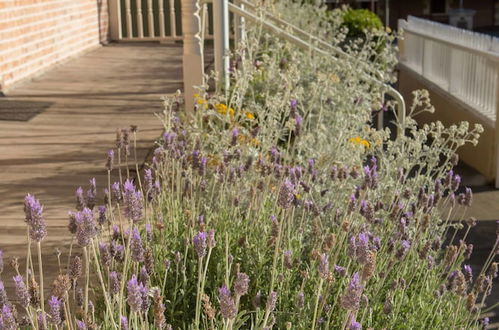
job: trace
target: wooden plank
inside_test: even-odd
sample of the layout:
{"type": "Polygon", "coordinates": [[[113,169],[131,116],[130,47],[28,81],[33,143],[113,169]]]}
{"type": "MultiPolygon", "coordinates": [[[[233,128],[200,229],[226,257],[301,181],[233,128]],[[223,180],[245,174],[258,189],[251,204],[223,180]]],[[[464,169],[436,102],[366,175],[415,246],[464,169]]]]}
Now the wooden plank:
{"type": "MultiPolygon", "coordinates": [[[[23,200],[26,193],[34,193],[44,206],[44,214],[48,228],[48,235],[42,246],[46,273],[45,288],[49,291],[57,269],[57,262],[53,254],[55,247],[67,248],[70,238],[67,228],[67,212],[75,208],[74,191],[79,185],[87,190],[89,178],[96,177],[99,205],[103,203],[103,189],[107,184],[107,176],[104,167],[106,151],[114,147],[115,129],[138,124],[138,158],[142,163],[153,147],[153,141],[162,134],[162,124],[153,114],[163,110],[161,97],[182,88],[182,46],[178,45],[142,44],[110,44],[59,66],[37,78],[11,89],[3,99],[22,102],[46,102],[51,105],[43,112],[27,122],[0,121],[0,166],[5,174],[0,180],[0,225],[0,249],[4,250],[7,260],[16,255],[23,264],[26,251],[26,229],[24,221],[23,200]]],[[[11,279],[13,275],[11,267],[6,266],[2,278],[11,279]]],[[[4,280],[8,289],[12,291],[12,280],[4,280]]],[[[61,260],[66,260],[67,256],[63,255],[61,260]]],[[[82,252],[77,247],[75,253],[82,252]]],[[[113,180],[117,179],[114,171],[113,180]]]]}

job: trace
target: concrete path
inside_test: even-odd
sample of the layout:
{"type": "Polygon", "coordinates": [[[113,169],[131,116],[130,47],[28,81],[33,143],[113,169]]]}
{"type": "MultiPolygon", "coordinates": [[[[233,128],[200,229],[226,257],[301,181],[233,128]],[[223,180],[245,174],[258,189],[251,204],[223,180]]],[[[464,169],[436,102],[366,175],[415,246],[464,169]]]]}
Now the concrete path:
{"type": "MultiPolygon", "coordinates": [[[[161,97],[182,88],[182,45],[136,44],[114,44],[99,48],[59,66],[31,81],[18,86],[4,97],[0,97],[0,113],[12,109],[33,106],[47,109],[28,121],[0,121],[0,249],[4,250],[7,264],[10,257],[19,256],[23,268],[26,251],[26,227],[24,222],[23,199],[26,193],[35,194],[44,206],[44,213],[48,228],[48,235],[43,243],[44,263],[50,268],[56,267],[57,263],[53,253],[56,247],[68,246],[69,240],[67,212],[75,207],[74,191],[79,185],[87,189],[89,178],[97,178],[98,202],[103,203],[103,189],[108,185],[105,167],[106,151],[114,147],[115,129],[138,125],[138,156],[142,163],[153,146],[153,141],[162,134],[162,122],[153,114],[163,111],[161,97]]],[[[6,272],[1,276],[9,288],[12,284],[12,269],[6,264],[6,272]]],[[[50,287],[51,276],[47,277],[45,288],[50,287]]]]}

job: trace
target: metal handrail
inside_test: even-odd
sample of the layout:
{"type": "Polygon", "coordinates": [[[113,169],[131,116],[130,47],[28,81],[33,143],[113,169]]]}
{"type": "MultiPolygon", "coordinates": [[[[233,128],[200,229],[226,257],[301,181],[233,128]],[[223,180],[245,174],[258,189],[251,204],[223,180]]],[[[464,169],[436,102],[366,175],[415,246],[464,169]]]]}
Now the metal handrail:
{"type": "MultiPolygon", "coordinates": [[[[236,5],[229,3],[229,11],[230,11],[247,19],[256,23],[262,24],[262,26],[273,32],[278,36],[305,50],[311,49],[322,55],[329,56],[336,61],[340,61],[340,59],[334,57],[329,53],[305,41],[300,38],[289,33],[283,29],[273,24],[268,22],[236,5]]],[[[399,122],[403,124],[405,121],[406,108],[404,98],[395,88],[367,74],[363,74],[363,78],[378,85],[382,86],[385,93],[393,97],[398,104],[397,114],[399,122]]],[[[291,27],[295,30],[308,36],[308,33],[286,22],[287,26],[291,27]]],[[[349,55],[331,45],[328,44],[328,48],[333,48],[337,54],[343,53],[349,57],[351,56],[349,55]]],[[[396,134],[399,136],[403,134],[402,130],[399,128],[396,134]]],[[[327,44],[326,42],[321,40],[314,36],[313,38],[321,41],[321,44],[327,44]]]]}

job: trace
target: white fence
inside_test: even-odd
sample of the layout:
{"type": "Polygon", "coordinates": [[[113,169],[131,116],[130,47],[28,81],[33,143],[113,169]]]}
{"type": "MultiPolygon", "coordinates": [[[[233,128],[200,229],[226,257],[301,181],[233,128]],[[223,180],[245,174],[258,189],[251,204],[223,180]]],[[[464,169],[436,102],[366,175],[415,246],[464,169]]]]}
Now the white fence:
{"type": "Polygon", "coordinates": [[[499,43],[499,39],[438,23],[409,16],[408,20],[399,20],[399,26],[404,32],[404,41],[399,60],[408,67],[468,105],[489,120],[495,123],[498,110],[499,43]]]}
{"type": "MultiPolygon", "coordinates": [[[[111,39],[117,41],[172,41],[183,40],[182,25],[182,5],[193,1],[177,0],[109,0],[110,26],[111,39]]],[[[203,34],[203,39],[213,39],[213,32],[212,19],[206,19],[203,34]]],[[[212,11],[211,5],[207,6],[203,6],[203,10],[198,14],[208,17],[208,12],[212,11]]]]}

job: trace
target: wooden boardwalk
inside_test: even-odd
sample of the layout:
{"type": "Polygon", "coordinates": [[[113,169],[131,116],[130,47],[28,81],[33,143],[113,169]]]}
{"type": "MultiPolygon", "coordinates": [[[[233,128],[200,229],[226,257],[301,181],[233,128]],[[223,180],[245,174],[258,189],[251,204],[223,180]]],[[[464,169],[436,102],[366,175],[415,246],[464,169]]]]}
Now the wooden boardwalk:
{"type": "MultiPolygon", "coordinates": [[[[0,112],[28,105],[46,107],[44,111],[28,121],[0,121],[0,249],[6,253],[6,272],[1,276],[9,288],[12,284],[12,271],[8,263],[9,258],[18,256],[23,267],[26,251],[26,227],[24,222],[23,199],[26,193],[35,194],[44,206],[44,213],[48,228],[48,235],[42,244],[47,266],[52,269],[57,263],[53,253],[56,247],[67,247],[70,237],[67,228],[68,219],[67,212],[75,208],[74,191],[79,186],[87,189],[89,178],[97,178],[98,202],[103,204],[103,190],[107,184],[105,162],[107,150],[114,148],[115,129],[138,125],[138,157],[142,162],[153,147],[153,141],[162,134],[162,124],[154,114],[163,110],[161,96],[173,93],[182,87],[182,45],[138,44],[112,44],[92,51],[78,58],[69,61],[34,79],[19,86],[0,99],[0,112]]],[[[44,286],[50,288],[50,276],[44,286]]]]}

